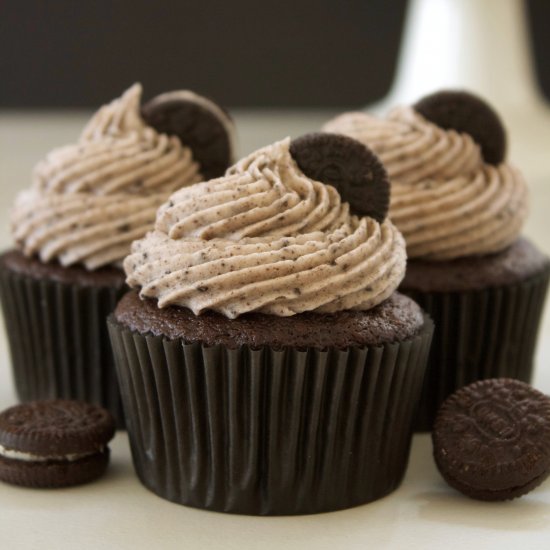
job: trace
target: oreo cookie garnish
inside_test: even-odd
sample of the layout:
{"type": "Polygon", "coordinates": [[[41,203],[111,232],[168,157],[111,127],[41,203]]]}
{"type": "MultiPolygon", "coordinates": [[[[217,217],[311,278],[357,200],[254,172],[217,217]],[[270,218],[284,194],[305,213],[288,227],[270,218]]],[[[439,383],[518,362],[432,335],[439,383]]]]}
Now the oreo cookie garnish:
{"type": "Polygon", "coordinates": [[[292,140],[290,147],[290,153],[304,174],[313,179],[335,187],[344,201],[349,203],[352,213],[373,218],[379,222],[383,222],[387,215],[390,199],[390,184],[385,168],[373,152],[357,140],[343,135],[328,133],[311,133],[292,140]]]}
{"type": "Polygon", "coordinates": [[[511,379],[501,378],[480,381],[460,389],[445,401],[438,412],[433,431],[434,457],[439,470],[446,481],[453,487],[470,497],[482,500],[508,500],[525,494],[541,483],[550,473],[550,398],[523,382],[511,379]]]}
{"type": "Polygon", "coordinates": [[[108,411],[98,406],[84,402],[68,400],[47,400],[29,402],[14,406],[0,413],[0,480],[13,484],[30,487],[64,487],[88,482],[103,474],[108,464],[110,452],[107,444],[114,434],[115,427],[113,418],[108,411]]]}
{"type": "Polygon", "coordinates": [[[141,114],[145,122],[159,132],[177,136],[183,144],[191,149],[194,157],[200,165],[200,171],[206,180],[221,176],[233,162],[234,148],[234,126],[232,120],[222,108],[207,98],[186,90],[162,93],[143,105],[141,114]]]}
{"type": "Polygon", "coordinates": [[[450,90],[437,92],[424,97],[414,104],[414,109],[428,120],[444,129],[450,129],[469,134],[481,148],[482,155],[487,163],[498,165],[505,159],[507,145],[506,132],[499,115],[483,100],[477,96],[468,92],[450,90]]]}

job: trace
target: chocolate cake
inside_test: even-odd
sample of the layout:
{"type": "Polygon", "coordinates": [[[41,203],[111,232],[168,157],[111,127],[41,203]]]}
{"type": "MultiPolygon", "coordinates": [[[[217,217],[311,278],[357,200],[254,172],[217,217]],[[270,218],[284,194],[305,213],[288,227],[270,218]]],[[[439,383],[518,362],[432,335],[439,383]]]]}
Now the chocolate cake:
{"type": "Polygon", "coordinates": [[[47,280],[62,283],[74,283],[83,286],[124,288],[125,274],[120,268],[108,266],[93,270],[89,270],[81,265],[62,266],[57,261],[43,262],[34,257],[27,257],[18,250],[12,249],[0,255],[0,265],[5,269],[17,274],[37,280],[47,280]]]}
{"type": "Polygon", "coordinates": [[[54,398],[79,399],[103,405],[115,416],[118,427],[124,427],[124,419],[105,319],[125,290],[125,275],[121,268],[122,260],[130,251],[131,243],[153,228],[157,208],[177,189],[203,179],[203,172],[221,174],[233,159],[233,133],[231,120],[211,101],[186,90],[160,95],[141,107],[142,85],[134,84],[120,97],[101,107],[92,117],[75,143],[51,151],[35,167],[31,186],[18,194],[10,213],[10,225],[15,248],[0,257],[0,292],[9,341],[15,384],[20,399],[25,401],[54,398]],[[193,145],[199,146],[198,157],[194,156],[193,145]]]}
{"type": "Polygon", "coordinates": [[[403,238],[387,217],[388,176],[375,156],[358,142],[339,136],[316,135],[273,143],[240,160],[221,178],[199,183],[174,193],[158,211],[155,230],[136,242],[124,263],[128,284],[135,289],[124,296],[108,322],[123,397],[134,464],[143,484],[161,497],[185,505],[225,512],[264,515],[320,513],[370,502],[394,490],[402,480],[408,458],[412,426],[434,324],[413,301],[395,291],[405,272],[405,248],[403,238]],[[370,172],[363,173],[363,161],[368,161],[370,172]]]}
{"type": "Polygon", "coordinates": [[[536,338],[550,275],[550,259],[520,234],[528,214],[529,188],[521,172],[506,159],[508,137],[501,118],[484,99],[464,90],[444,90],[428,95],[410,106],[397,106],[381,117],[362,112],[343,113],[323,126],[326,132],[339,132],[359,140],[378,154],[388,172],[391,183],[390,217],[406,239],[408,257],[407,272],[399,290],[414,298],[433,318],[436,326],[416,429],[431,430],[437,408],[448,395],[465,384],[489,377],[512,377],[528,382],[532,377],[536,338]]]}
{"type": "Polygon", "coordinates": [[[173,306],[159,309],[153,299],[140,299],[136,290],[127,293],[120,301],[114,313],[115,319],[126,328],[144,335],[151,334],[172,339],[181,339],[187,343],[200,342],[210,346],[221,345],[234,349],[244,345],[256,348],[267,346],[276,349],[287,347],[302,349],[312,348],[321,349],[373,346],[402,341],[417,336],[425,322],[422,311],[414,301],[399,293],[395,293],[381,304],[368,311],[343,311],[327,314],[307,312],[288,317],[282,317],[250,312],[232,320],[216,312],[209,312],[196,316],[189,309],[173,306]]]}
{"type": "Polygon", "coordinates": [[[525,238],[520,238],[504,250],[487,256],[470,256],[436,262],[419,259],[408,260],[406,275],[401,285],[402,291],[431,292],[455,292],[481,290],[491,287],[496,288],[519,283],[549,269],[550,265],[550,259],[525,238]]]}

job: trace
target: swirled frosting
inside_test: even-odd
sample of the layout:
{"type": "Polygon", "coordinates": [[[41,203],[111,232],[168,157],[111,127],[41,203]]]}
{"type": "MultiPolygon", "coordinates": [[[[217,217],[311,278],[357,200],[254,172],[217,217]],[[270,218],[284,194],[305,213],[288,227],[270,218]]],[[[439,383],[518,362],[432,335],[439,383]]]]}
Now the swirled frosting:
{"type": "Polygon", "coordinates": [[[406,239],[408,257],[442,260],[471,255],[481,255],[501,251],[517,239],[527,215],[528,190],[521,173],[505,162],[497,167],[484,163],[479,147],[469,135],[441,128],[427,120],[410,107],[398,107],[391,111],[386,118],[379,118],[360,112],[344,113],[326,124],[322,130],[351,136],[370,147],[379,157],[388,171],[392,184],[390,216],[406,239]]]}
{"type": "Polygon", "coordinates": [[[232,318],[249,311],[257,311],[286,317],[304,311],[332,312],[348,309],[367,310],[382,302],[396,289],[404,275],[406,259],[403,237],[389,220],[379,223],[371,218],[360,218],[350,215],[349,206],[332,186],[310,179],[296,165],[289,152],[290,139],[286,139],[255,152],[229,169],[224,177],[196,184],[178,191],[158,211],[155,229],[132,245],[132,252],[124,261],[128,285],[141,288],[140,296],[157,298],[159,307],[174,305],[187,307],[197,314],[212,309],[232,318]]]}
{"type": "Polygon", "coordinates": [[[135,84],[119,98],[101,108],[90,120],[77,143],[56,149],[35,167],[31,189],[20,192],[11,213],[11,227],[16,243],[27,256],[38,255],[42,261],[58,260],[63,266],[81,264],[91,270],[110,264],[119,265],[128,252],[132,241],[143,236],[154,225],[156,210],[178,188],[201,180],[199,169],[189,148],[182,145],[178,138],[160,134],[144,123],[140,115],[141,85],[135,84]]]}

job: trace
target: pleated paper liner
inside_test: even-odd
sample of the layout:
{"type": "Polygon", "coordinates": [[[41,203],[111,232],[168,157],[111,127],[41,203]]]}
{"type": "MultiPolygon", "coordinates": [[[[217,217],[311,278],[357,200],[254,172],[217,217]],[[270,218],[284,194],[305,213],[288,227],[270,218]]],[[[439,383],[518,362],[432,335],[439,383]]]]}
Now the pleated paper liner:
{"type": "Polygon", "coordinates": [[[415,429],[419,431],[431,430],[438,408],[445,399],[458,388],[481,379],[497,377],[512,377],[529,383],[532,378],[537,337],[550,275],[550,269],[545,270],[521,283],[478,291],[456,292],[435,292],[431,293],[399,289],[412,298],[433,318],[435,329],[415,429]]]}
{"type": "Polygon", "coordinates": [[[44,279],[37,279],[3,267],[0,271],[0,296],[2,301],[4,320],[10,348],[12,366],[17,395],[23,401],[54,398],[79,399],[102,405],[114,415],[119,428],[125,427],[118,383],[105,319],[114,309],[125,288],[90,286],[44,279]]]}
{"type": "Polygon", "coordinates": [[[389,493],[400,484],[408,461],[413,419],[419,397],[433,326],[428,317],[420,334],[402,343],[359,349],[319,351],[314,349],[304,351],[242,348],[232,350],[221,346],[208,347],[131,331],[120,324],[111,315],[108,321],[122,393],[134,464],[139,478],[146,487],[165,499],[190,506],[217,511],[259,515],[305,514],[341,509],[372,501],[389,493]]]}

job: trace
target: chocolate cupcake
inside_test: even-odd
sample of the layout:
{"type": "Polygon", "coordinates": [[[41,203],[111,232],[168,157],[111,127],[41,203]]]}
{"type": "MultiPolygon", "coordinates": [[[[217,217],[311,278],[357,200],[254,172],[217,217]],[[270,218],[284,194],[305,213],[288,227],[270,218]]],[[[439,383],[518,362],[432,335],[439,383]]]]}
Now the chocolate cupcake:
{"type": "MultiPolygon", "coordinates": [[[[414,414],[422,383],[433,324],[413,301],[395,291],[405,272],[405,241],[389,220],[355,216],[329,181],[351,179],[358,160],[354,153],[380,164],[366,148],[353,140],[336,136],[312,136],[291,143],[289,138],[255,152],[229,169],[224,177],[197,184],[174,193],[158,211],[155,230],[134,244],[124,263],[129,285],[137,289],[122,297],[109,323],[136,472],[144,485],[162,497],[186,505],[225,512],[274,515],[314,513],[350,507],[382,497],[398,487],[406,468],[414,414]]],[[[388,188],[384,169],[376,183],[388,188]]]]}
{"type": "Polygon", "coordinates": [[[550,273],[550,260],[520,234],[527,214],[527,186],[520,172],[506,161],[506,132],[497,114],[481,99],[466,92],[449,91],[429,95],[411,107],[397,107],[382,119],[363,113],[345,113],[325,125],[324,130],[352,136],[371,147],[379,156],[388,171],[392,184],[390,215],[406,239],[408,257],[407,274],[399,289],[417,300],[433,317],[436,327],[417,425],[420,430],[431,430],[437,409],[446,397],[462,386],[481,379],[497,377],[517,378],[528,383],[532,376],[535,345],[550,273]]]}
{"type": "Polygon", "coordinates": [[[11,214],[11,227],[16,247],[0,256],[0,292],[10,347],[14,378],[18,395],[22,401],[55,398],[80,399],[103,405],[116,417],[119,428],[124,424],[120,398],[105,320],[127,288],[121,262],[128,253],[132,241],[143,236],[153,226],[157,208],[177,189],[201,180],[204,170],[186,141],[194,143],[200,131],[200,156],[208,171],[214,166],[218,176],[231,162],[230,122],[220,109],[204,98],[184,91],[156,98],[140,110],[141,86],[136,84],[111,103],[101,108],[91,119],[76,144],[53,150],[35,169],[31,188],[19,193],[11,214]],[[175,113],[178,122],[174,127],[174,135],[166,135],[151,125],[161,126],[175,113]]]}

